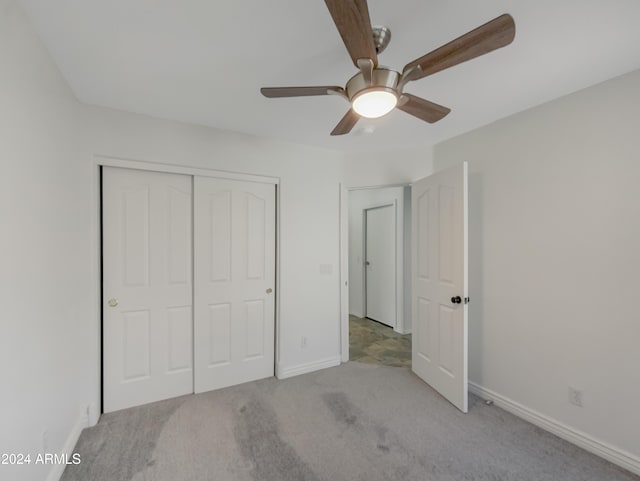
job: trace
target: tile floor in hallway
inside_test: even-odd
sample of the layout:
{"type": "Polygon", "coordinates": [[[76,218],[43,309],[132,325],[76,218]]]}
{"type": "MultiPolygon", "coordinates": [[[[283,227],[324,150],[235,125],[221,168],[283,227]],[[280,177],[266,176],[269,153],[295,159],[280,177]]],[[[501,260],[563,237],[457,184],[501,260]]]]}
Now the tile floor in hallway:
{"type": "Polygon", "coordinates": [[[411,334],[403,335],[395,332],[392,328],[366,318],[359,318],[355,316],[350,316],[349,334],[350,348],[350,361],[398,367],[411,367],[411,334]]]}

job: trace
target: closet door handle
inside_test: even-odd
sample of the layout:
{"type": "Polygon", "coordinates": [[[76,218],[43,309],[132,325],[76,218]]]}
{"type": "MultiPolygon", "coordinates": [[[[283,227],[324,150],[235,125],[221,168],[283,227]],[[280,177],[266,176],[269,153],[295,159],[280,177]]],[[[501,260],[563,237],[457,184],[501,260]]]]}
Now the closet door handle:
{"type": "Polygon", "coordinates": [[[273,288],[267,288],[266,291],[267,294],[271,294],[273,292],[272,289],[273,288]]]}

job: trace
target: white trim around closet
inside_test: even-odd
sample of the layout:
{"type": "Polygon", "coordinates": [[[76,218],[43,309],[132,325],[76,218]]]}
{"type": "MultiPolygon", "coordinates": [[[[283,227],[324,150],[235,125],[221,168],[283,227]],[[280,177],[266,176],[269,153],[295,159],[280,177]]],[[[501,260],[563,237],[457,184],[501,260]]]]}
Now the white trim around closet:
{"type": "Polygon", "coordinates": [[[159,163],[137,160],[98,155],[94,155],[96,166],[106,166],[151,171],[199,176],[214,177],[224,179],[273,184],[278,185],[281,180],[277,177],[267,176],[252,174],[194,167],[163,163],[159,163]]]}

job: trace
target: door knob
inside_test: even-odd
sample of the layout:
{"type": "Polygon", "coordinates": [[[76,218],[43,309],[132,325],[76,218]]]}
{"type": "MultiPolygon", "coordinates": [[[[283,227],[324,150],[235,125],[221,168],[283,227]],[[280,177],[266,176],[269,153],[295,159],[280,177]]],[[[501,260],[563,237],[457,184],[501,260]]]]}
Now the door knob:
{"type": "Polygon", "coordinates": [[[370,262],[369,261],[365,261],[365,265],[368,265],[366,266],[370,265],[370,262]]]}
{"type": "Polygon", "coordinates": [[[267,295],[268,294],[272,293],[272,288],[267,288],[266,291],[267,295]]]}
{"type": "Polygon", "coordinates": [[[451,298],[451,302],[454,304],[459,304],[463,301],[462,300],[460,296],[455,296],[451,298]]]}
{"type": "Polygon", "coordinates": [[[112,298],[108,300],[108,305],[111,307],[116,307],[118,304],[118,300],[114,298],[112,298]]]}

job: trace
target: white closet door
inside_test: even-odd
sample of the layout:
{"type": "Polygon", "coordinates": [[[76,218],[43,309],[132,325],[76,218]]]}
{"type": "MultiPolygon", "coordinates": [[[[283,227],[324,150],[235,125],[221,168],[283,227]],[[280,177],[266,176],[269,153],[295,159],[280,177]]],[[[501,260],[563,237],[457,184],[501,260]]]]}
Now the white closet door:
{"type": "Polygon", "coordinates": [[[274,338],[275,226],[275,185],[267,184],[194,177],[194,253],[195,257],[194,276],[195,281],[194,306],[195,392],[201,392],[272,376],[274,375],[274,338]]]}
{"type": "Polygon", "coordinates": [[[108,412],[193,392],[192,351],[192,182],[191,176],[103,167],[103,337],[104,393],[104,411],[108,412]]]}

